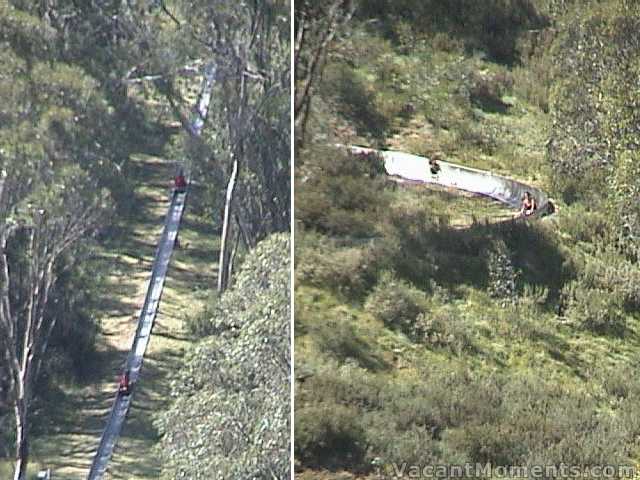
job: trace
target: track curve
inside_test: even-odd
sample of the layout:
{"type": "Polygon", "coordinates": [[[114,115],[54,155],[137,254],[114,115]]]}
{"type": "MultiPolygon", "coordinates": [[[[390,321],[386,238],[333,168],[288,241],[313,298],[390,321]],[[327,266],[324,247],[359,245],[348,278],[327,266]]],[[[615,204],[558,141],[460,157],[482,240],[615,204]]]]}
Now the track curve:
{"type": "Polygon", "coordinates": [[[374,153],[381,156],[384,162],[386,172],[390,176],[414,183],[432,184],[452,188],[490,197],[513,208],[520,209],[523,194],[528,191],[535,197],[538,207],[536,213],[528,218],[544,216],[555,212],[555,206],[544,191],[534,186],[503,176],[453,163],[437,160],[441,170],[436,174],[430,173],[429,158],[398,151],[386,150],[379,150],[357,146],[348,146],[349,150],[355,154],[369,154],[374,153]]]}

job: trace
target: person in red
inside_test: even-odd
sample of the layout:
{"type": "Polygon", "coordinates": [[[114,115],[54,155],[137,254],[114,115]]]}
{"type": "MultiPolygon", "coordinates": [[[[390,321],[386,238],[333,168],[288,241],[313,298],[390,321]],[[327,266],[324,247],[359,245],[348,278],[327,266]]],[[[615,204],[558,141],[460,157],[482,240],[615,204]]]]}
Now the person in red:
{"type": "Polygon", "coordinates": [[[118,392],[122,394],[127,395],[129,394],[131,390],[130,379],[130,374],[129,370],[126,370],[121,376],[119,382],[118,392]]]}
{"type": "Polygon", "coordinates": [[[179,172],[176,176],[174,180],[174,191],[177,193],[184,193],[186,190],[186,185],[187,187],[186,181],[183,170],[181,168],[179,172]]]}
{"type": "Polygon", "coordinates": [[[522,205],[519,214],[522,216],[531,216],[536,212],[537,208],[537,204],[535,199],[530,192],[526,191],[522,198],[522,205]]]}

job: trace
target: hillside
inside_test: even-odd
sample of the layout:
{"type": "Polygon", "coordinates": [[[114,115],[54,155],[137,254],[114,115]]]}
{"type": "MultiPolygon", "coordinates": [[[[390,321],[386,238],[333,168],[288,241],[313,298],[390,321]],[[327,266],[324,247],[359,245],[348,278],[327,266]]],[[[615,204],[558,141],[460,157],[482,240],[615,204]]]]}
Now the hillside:
{"type": "Polygon", "coordinates": [[[295,436],[296,475],[301,478],[393,477],[397,465],[489,463],[495,466],[570,465],[635,465],[639,459],[638,384],[631,375],[638,358],[637,264],[635,199],[637,154],[631,139],[638,126],[631,85],[638,72],[637,6],[631,2],[573,2],[543,1],[471,2],[362,1],[331,45],[322,77],[315,89],[303,145],[296,159],[295,368],[296,375],[295,436]],[[328,145],[339,143],[392,149],[441,159],[509,176],[548,191],[558,206],[558,214],[540,221],[495,223],[504,213],[477,199],[417,186],[399,186],[386,177],[379,158],[354,156],[328,145]]]}
{"type": "Polygon", "coordinates": [[[234,286],[202,313],[194,328],[205,338],[187,349],[183,368],[173,374],[171,388],[175,403],[160,419],[163,438],[158,449],[164,462],[163,478],[199,478],[207,472],[217,472],[222,478],[290,478],[290,354],[290,243],[289,234],[272,234],[247,255],[234,286]]]}
{"type": "MultiPolygon", "coordinates": [[[[206,333],[197,325],[204,312],[235,283],[240,268],[255,249],[277,265],[282,252],[264,252],[262,241],[290,231],[290,35],[288,1],[235,2],[228,0],[195,3],[179,0],[156,2],[93,2],[0,0],[0,185],[0,479],[33,480],[41,469],[51,469],[52,478],[98,478],[149,479],[172,474],[160,447],[167,423],[160,420],[180,402],[172,396],[171,381],[188,366],[185,356],[206,333]]],[[[256,439],[271,447],[269,432],[281,442],[282,421],[290,403],[281,394],[259,412],[272,424],[263,424],[256,439]]],[[[253,449],[271,469],[282,469],[290,453],[279,448],[276,452],[253,449]]],[[[206,373],[216,372],[215,358],[206,358],[196,366],[206,373]]],[[[274,339],[273,351],[287,358],[290,345],[274,339]]],[[[221,464],[209,464],[199,473],[221,476],[221,464]]],[[[240,459],[226,463],[224,471],[244,468],[240,459]]],[[[258,366],[249,365],[241,372],[249,377],[258,366]]]]}

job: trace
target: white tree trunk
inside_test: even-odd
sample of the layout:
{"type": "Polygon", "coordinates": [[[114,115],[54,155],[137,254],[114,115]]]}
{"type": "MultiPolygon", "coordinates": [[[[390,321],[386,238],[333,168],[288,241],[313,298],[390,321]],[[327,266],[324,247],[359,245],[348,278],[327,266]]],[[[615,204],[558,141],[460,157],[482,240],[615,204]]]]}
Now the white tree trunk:
{"type": "Polygon", "coordinates": [[[25,396],[24,388],[18,388],[18,396],[14,408],[16,424],[16,457],[14,475],[14,480],[23,480],[26,478],[28,459],[28,446],[27,423],[27,402],[25,396]]]}
{"type": "Polygon", "coordinates": [[[227,186],[223,226],[220,249],[218,275],[218,284],[217,289],[220,294],[226,289],[227,283],[227,275],[228,271],[227,266],[227,255],[229,236],[231,213],[236,182],[238,171],[238,159],[235,157],[233,164],[233,169],[227,186]]]}

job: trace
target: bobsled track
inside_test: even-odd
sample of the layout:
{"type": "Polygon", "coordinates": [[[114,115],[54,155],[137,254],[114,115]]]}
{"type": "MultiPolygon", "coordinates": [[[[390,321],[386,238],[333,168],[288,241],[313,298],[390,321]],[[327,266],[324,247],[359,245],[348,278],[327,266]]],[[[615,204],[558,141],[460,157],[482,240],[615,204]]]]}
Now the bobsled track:
{"type": "MultiPolygon", "coordinates": [[[[127,358],[125,369],[130,371],[130,383],[136,386],[139,377],[144,355],[148,345],[152,329],[158,309],[170,260],[178,233],[187,195],[186,191],[182,193],[175,192],[172,196],[161,237],[157,247],[145,299],[139,318],[131,349],[127,358]]],[[[135,393],[135,387],[130,395],[121,395],[117,392],[88,475],[89,480],[101,479],[106,471],[135,393]]],[[[210,64],[205,67],[203,83],[199,98],[194,110],[194,117],[189,124],[189,135],[199,136],[203,127],[211,97],[215,75],[215,67],[210,64]]]]}
{"type": "Polygon", "coordinates": [[[536,213],[526,218],[545,216],[554,212],[555,208],[545,192],[536,187],[505,177],[488,172],[448,162],[437,160],[441,170],[436,174],[431,173],[428,158],[398,151],[376,150],[364,147],[350,146],[349,150],[356,154],[367,154],[374,153],[380,155],[384,161],[385,169],[388,175],[403,182],[422,184],[432,184],[465,191],[472,193],[489,197],[516,209],[520,208],[523,195],[527,191],[532,194],[536,201],[538,206],[536,213]]]}

